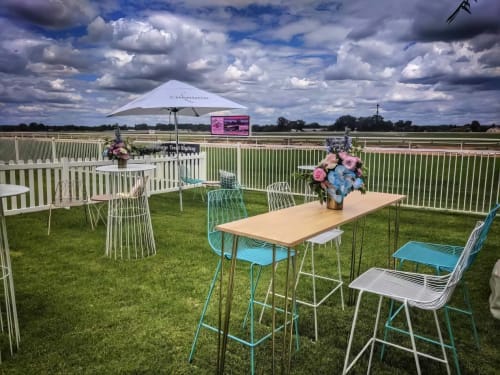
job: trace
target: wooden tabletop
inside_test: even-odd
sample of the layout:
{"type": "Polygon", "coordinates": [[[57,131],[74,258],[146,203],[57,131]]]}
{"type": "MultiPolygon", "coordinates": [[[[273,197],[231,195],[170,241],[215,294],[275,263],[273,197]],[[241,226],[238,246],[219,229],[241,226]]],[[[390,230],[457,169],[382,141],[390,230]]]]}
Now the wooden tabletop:
{"type": "Polygon", "coordinates": [[[321,205],[319,201],[315,201],[280,210],[270,212],[219,225],[216,229],[230,234],[257,239],[287,247],[295,247],[309,238],[330,229],[335,228],[405,199],[405,195],[370,192],[362,194],[357,191],[350,194],[344,199],[343,210],[335,210],[327,209],[325,204],[321,205]]]}

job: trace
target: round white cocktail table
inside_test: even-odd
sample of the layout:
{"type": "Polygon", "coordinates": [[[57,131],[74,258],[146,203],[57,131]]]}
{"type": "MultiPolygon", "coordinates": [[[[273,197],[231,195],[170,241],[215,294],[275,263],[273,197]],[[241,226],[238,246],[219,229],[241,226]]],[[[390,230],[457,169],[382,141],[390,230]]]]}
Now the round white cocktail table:
{"type": "Polygon", "coordinates": [[[20,335],[16,304],[12,268],[11,266],[10,253],[5,219],[4,206],[4,198],[20,195],[29,191],[27,187],[18,185],[6,184],[0,184],[0,245],[0,256],[1,278],[4,287],[5,317],[2,321],[2,331],[7,333],[10,347],[11,355],[13,354],[13,340],[19,349],[20,335]],[[3,324],[6,324],[6,330],[4,329],[3,324]]]}
{"type": "Polygon", "coordinates": [[[109,165],[98,167],[96,171],[109,174],[110,197],[108,201],[106,255],[113,258],[132,259],[142,258],[156,254],[156,250],[146,190],[148,177],[145,172],[155,169],[155,165],[147,164],[129,164],[124,168],[120,168],[116,165],[109,165]]]}

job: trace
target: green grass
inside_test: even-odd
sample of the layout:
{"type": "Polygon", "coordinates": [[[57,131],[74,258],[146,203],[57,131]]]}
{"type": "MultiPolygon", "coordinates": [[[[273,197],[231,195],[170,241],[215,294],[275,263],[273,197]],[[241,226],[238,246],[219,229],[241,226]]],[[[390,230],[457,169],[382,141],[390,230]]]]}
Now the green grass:
{"type": "MultiPolygon", "coordinates": [[[[206,330],[202,331],[196,355],[192,364],[187,361],[195,328],[217,260],[207,245],[205,206],[191,190],[184,193],[184,213],[179,212],[178,195],[174,193],[151,196],[150,205],[158,255],[144,259],[131,261],[116,261],[104,257],[105,227],[101,225],[93,232],[85,222],[83,207],[53,211],[52,235],[46,236],[47,211],[7,217],[7,221],[21,334],[20,350],[12,357],[3,341],[1,374],[214,374],[217,345],[216,335],[206,330]]],[[[492,268],[499,255],[500,231],[498,221],[493,226],[483,251],[466,275],[476,316],[481,342],[481,350],[475,350],[468,320],[458,314],[451,315],[460,358],[462,374],[496,374],[500,366],[498,351],[498,337],[500,322],[492,317],[488,310],[489,282],[492,268]]],[[[320,342],[310,341],[314,334],[311,311],[306,308],[300,310],[300,351],[293,355],[292,374],[337,374],[341,372],[354,309],[351,305],[342,312],[338,296],[334,295],[320,310],[320,342]]],[[[463,244],[478,217],[462,215],[402,209],[400,244],[410,239],[437,242],[463,244]]],[[[365,238],[363,269],[373,265],[385,266],[387,257],[386,238],[387,210],[368,217],[365,238]]],[[[411,354],[390,349],[384,360],[375,359],[372,374],[414,374],[415,368],[411,354]]],[[[248,351],[238,344],[230,341],[226,361],[226,373],[249,373],[248,351]]],[[[362,339],[371,333],[376,303],[376,299],[367,297],[360,319],[355,348],[360,349],[362,339]]],[[[237,322],[242,313],[247,296],[247,275],[244,267],[238,267],[233,322],[237,322]]],[[[264,193],[245,192],[245,199],[250,215],[267,211],[264,193]]],[[[271,348],[268,344],[257,349],[257,373],[270,373],[271,348]]],[[[351,226],[345,225],[342,243],[343,275],[347,280],[349,268],[351,226]]],[[[422,359],[422,373],[444,373],[444,366],[422,359]]],[[[334,268],[329,258],[334,252],[318,251],[325,259],[318,262],[323,271],[334,268]]],[[[416,313],[415,326],[425,330],[431,320],[429,315],[416,313]]],[[[352,373],[364,373],[366,361],[362,361],[352,373]]],[[[260,286],[261,295],[267,285],[267,271],[260,286]]],[[[455,293],[454,301],[459,305],[461,293],[455,293]]],[[[211,310],[210,317],[215,320],[215,310],[211,310]]]]}

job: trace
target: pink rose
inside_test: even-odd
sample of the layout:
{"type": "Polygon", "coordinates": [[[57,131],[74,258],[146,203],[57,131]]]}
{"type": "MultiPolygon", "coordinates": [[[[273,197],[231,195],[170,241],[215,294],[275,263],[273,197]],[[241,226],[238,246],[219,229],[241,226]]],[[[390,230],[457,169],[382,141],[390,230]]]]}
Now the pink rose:
{"type": "Polygon", "coordinates": [[[321,161],[321,165],[322,165],[327,169],[332,169],[336,166],[338,162],[336,154],[332,153],[330,153],[321,161]]]}
{"type": "Polygon", "coordinates": [[[338,152],[340,153],[338,154],[340,159],[342,160],[346,160],[344,159],[350,155],[346,152],[344,151],[340,151],[342,152],[338,152]]]}
{"type": "Polygon", "coordinates": [[[320,168],[315,168],[313,171],[313,172],[312,176],[315,181],[321,182],[325,180],[326,178],[326,173],[324,169],[320,168]]]}
{"type": "Polygon", "coordinates": [[[348,169],[352,171],[354,171],[359,160],[359,158],[352,156],[348,155],[344,157],[343,160],[342,164],[348,169]]]}

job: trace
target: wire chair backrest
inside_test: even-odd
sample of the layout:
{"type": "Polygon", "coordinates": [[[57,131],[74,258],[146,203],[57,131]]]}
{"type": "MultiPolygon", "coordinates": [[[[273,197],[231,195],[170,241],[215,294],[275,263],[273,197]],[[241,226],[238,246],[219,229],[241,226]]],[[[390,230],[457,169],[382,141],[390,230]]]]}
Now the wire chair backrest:
{"type": "Polygon", "coordinates": [[[193,182],[193,176],[190,175],[191,171],[188,169],[186,165],[182,164],[181,164],[179,168],[180,178],[181,181],[188,184],[193,182]]]}
{"type": "MultiPolygon", "coordinates": [[[[248,217],[247,211],[243,200],[242,191],[239,189],[217,189],[207,193],[208,208],[207,219],[207,230],[209,243],[214,252],[220,256],[222,249],[222,233],[214,228],[218,225],[248,217]]],[[[233,236],[228,235],[224,235],[224,252],[229,256],[231,252],[232,242],[233,236]]]]}
{"type": "Polygon", "coordinates": [[[498,211],[500,208],[500,204],[496,204],[496,205],[488,214],[484,220],[484,225],[477,242],[475,247],[472,251],[472,255],[469,260],[467,267],[469,267],[474,261],[481,249],[482,249],[483,245],[487,238],[489,231],[498,211]]]}
{"type": "Polygon", "coordinates": [[[180,179],[183,180],[187,178],[187,169],[185,165],[181,164],[179,167],[180,179]]]}
{"type": "Polygon", "coordinates": [[[240,183],[238,181],[237,177],[235,173],[223,170],[219,170],[220,182],[220,187],[223,189],[240,189],[241,187],[240,183]]]}
{"type": "Polygon", "coordinates": [[[414,304],[420,307],[437,309],[443,307],[449,300],[456,286],[459,282],[468,266],[470,259],[473,255],[473,251],[477,245],[481,232],[484,227],[484,222],[478,221],[475,227],[472,231],[464,248],[452,272],[442,276],[427,275],[423,276],[423,282],[431,289],[433,289],[437,292],[436,299],[422,303],[416,303],[414,304]]]}
{"type": "MultiPolygon", "coordinates": [[[[122,192],[117,194],[116,197],[119,198],[135,199],[143,196],[146,189],[147,183],[149,176],[142,176],[135,179],[134,185],[132,186],[128,192],[122,192]]],[[[107,195],[102,195],[90,198],[92,200],[98,200],[101,201],[113,199],[113,195],[109,195],[105,194],[107,195]],[[98,199],[95,197],[99,197],[98,199]]]]}
{"type": "Polygon", "coordinates": [[[294,206],[295,206],[295,201],[290,186],[288,182],[275,182],[275,183],[268,185],[266,189],[267,193],[268,209],[269,211],[273,211],[294,206]]]}
{"type": "Polygon", "coordinates": [[[474,255],[474,250],[476,249],[486,222],[478,221],[475,227],[471,233],[466,244],[462,253],[460,256],[454,269],[450,275],[450,284],[455,285],[459,282],[468,266],[471,260],[474,255]]]}

